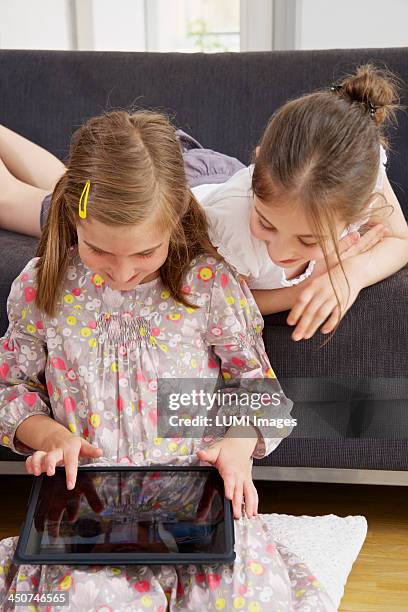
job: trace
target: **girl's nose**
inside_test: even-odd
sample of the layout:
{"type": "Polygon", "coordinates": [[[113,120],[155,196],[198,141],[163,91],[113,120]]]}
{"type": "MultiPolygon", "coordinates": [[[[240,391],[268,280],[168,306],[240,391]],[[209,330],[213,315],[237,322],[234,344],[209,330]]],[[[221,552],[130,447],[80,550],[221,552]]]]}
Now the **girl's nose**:
{"type": "Polygon", "coordinates": [[[269,254],[272,259],[277,260],[286,260],[295,259],[300,257],[294,253],[294,249],[288,249],[288,245],[281,241],[279,242],[272,241],[266,244],[267,248],[269,254]]]}
{"type": "Polygon", "coordinates": [[[109,277],[115,282],[119,284],[126,284],[134,280],[137,276],[137,274],[135,274],[133,270],[123,269],[118,268],[111,274],[109,274],[109,277]]]}

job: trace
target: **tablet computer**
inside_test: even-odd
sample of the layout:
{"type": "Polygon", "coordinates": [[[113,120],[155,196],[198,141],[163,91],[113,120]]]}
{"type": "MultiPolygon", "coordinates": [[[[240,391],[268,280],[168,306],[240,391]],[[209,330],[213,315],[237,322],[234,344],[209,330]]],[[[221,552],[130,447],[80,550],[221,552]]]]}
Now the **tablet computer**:
{"type": "Polygon", "coordinates": [[[235,559],[234,542],[234,522],[231,501],[225,498],[223,481],[217,470],[211,466],[96,466],[79,466],[75,488],[67,490],[65,468],[57,467],[54,476],[43,474],[35,478],[29,499],[26,519],[23,524],[14,556],[14,563],[57,564],[175,564],[231,562],[235,559]]]}

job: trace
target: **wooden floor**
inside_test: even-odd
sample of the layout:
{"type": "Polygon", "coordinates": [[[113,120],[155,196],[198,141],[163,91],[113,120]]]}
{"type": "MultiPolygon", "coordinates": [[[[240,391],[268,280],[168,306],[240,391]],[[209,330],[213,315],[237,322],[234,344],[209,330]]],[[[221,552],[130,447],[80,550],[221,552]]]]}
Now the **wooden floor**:
{"type": "MultiPolygon", "coordinates": [[[[256,481],[260,499],[260,512],[274,512],[298,515],[305,514],[311,515],[336,514],[343,517],[352,514],[362,514],[368,519],[368,534],[361,552],[350,574],[340,609],[343,612],[408,612],[408,488],[366,485],[319,484],[309,483],[256,481]]],[[[32,476],[0,476],[1,491],[0,520],[0,538],[18,534],[25,515],[32,476]]]]}

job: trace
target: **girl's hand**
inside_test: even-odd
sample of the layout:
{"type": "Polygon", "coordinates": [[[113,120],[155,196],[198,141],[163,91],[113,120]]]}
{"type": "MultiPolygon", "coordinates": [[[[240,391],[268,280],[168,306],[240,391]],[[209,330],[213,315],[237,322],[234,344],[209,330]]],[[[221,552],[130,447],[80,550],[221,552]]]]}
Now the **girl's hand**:
{"type": "MultiPolygon", "coordinates": [[[[339,251],[350,286],[350,295],[348,300],[348,289],[346,280],[339,264],[330,265],[330,271],[341,303],[341,317],[336,298],[327,269],[326,263],[324,259],[317,262],[313,275],[299,287],[300,293],[287,318],[287,324],[296,326],[291,338],[296,341],[311,338],[320,326],[325,323],[321,329],[322,333],[330,333],[335,327],[339,319],[343,318],[358,296],[362,286],[353,276],[352,266],[348,266],[346,261],[352,257],[358,255],[371,249],[387,235],[388,229],[381,224],[376,224],[360,237],[359,232],[353,232],[343,238],[339,244],[339,251]]],[[[329,255],[329,265],[334,261],[334,255],[329,255]]]]}
{"type": "Polygon", "coordinates": [[[26,468],[28,473],[38,476],[43,472],[46,472],[48,476],[54,475],[56,466],[65,465],[67,484],[67,489],[71,490],[75,487],[78,465],[78,457],[88,457],[95,458],[100,457],[102,453],[102,449],[95,447],[83,438],[72,434],[67,431],[67,434],[57,436],[53,435],[53,439],[44,441],[44,450],[38,450],[26,459],[26,468]]]}
{"type": "Polygon", "coordinates": [[[358,279],[353,278],[352,268],[347,269],[347,261],[343,265],[350,287],[349,291],[346,279],[340,265],[331,268],[331,275],[341,306],[340,312],[337,301],[328,272],[322,274],[309,283],[301,292],[298,299],[288,315],[287,321],[288,325],[297,325],[292,335],[292,340],[310,339],[322,324],[321,333],[327,333],[332,332],[337,323],[345,314],[355,301],[362,287],[358,279]]]}
{"type": "MultiPolygon", "coordinates": [[[[369,228],[362,236],[358,231],[351,232],[340,240],[338,246],[340,257],[342,261],[348,258],[367,251],[372,248],[384,238],[388,234],[388,230],[383,224],[377,224],[369,228]]],[[[328,255],[328,267],[324,258],[318,260],[314,269],[313,277],[327,272],[327,267],[331,268],[338,265],[338,260],[335,252],[328,255]]]]}
{"type": "MultiPolygon", "coordinates": [[[[242,509],[243,497],[245,501],[245,512],[249,518],[257,515],[258,501],[258,494],[252,479],[252,464],[251,457],[257,441],[257,436],[253,428],[255,438],[245,437],[239,438],[231,435],[233,431],[238,432],[239,427],[230,427],[225,437],[210,446],[206,449],[197,451],[198,458],[215,466],[224,480],[225,497],[232,500],[234,518],[239,519],[242,515],[242,509]]],[[[247,427],[243,426],[247,437],[248,433],[247,427]]]]}

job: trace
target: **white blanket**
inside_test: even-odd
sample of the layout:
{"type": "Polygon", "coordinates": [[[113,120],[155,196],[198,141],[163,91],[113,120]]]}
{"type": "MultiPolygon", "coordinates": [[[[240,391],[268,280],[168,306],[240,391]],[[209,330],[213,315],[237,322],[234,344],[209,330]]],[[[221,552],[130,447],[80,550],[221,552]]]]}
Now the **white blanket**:
{"type": "Polygon", "coordinates": [[[313,516],[294,516],[282,514],[264,514],[273,531],[275,540],[285,545],[306,563],[317,578],[326,588],[336,606],[339,607],[348,576],[364,542],[367,534],[367,522],[365,516],[354,516],[340,517],[335,515],[313,516]]]}

